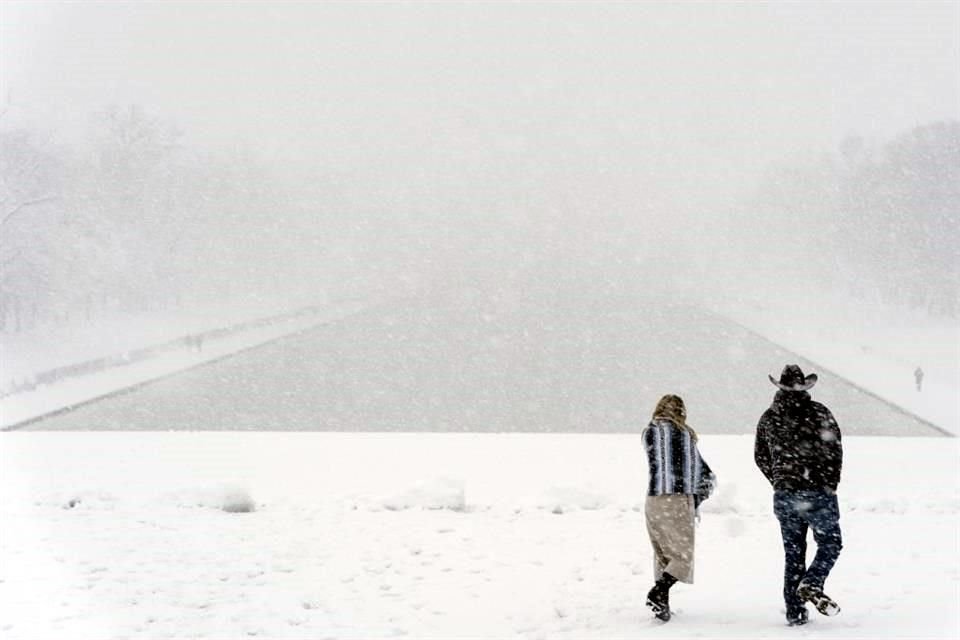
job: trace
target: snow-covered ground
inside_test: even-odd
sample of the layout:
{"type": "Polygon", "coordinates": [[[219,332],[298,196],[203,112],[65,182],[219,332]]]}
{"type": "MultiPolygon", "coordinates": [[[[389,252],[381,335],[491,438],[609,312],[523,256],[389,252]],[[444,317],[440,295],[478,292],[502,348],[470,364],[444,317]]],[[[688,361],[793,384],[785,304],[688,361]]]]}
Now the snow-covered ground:
{"type": "MultiPolygon", "coordinates": [[[[348,638],[386,637],[447,638],[775,637],[854,638],[879,637],[957,637],[960,632],[960,450],[957,439],[846,437],[841,501],[845,550],[827,586],[844,610],[838,618],[817,617],[804,629],[784,628],[780,597],[782,551],[769,489],[753,464],[751,436],[703,435],[701,449],[720,477],[720,491],[705,505],[697,545],[697,584],[675,588],[676,619],[660,628],[642,605],[653,573],[641,508],[646,467],[636,435],[155,432],[13,432],[0,434],[0,636],[7,638],[237,638],[241,637],[348,638]]],[[[727,315],[907,409],[907,398],[923,399],[917,412],[946,429],[957,400],[955,327],[915,323],[897,331],[890,323],[833,323],[826,319],[786,325],[783,309],[743,307],[727,315]],[[916,363],[929,372],[921,393],[912,386],[916,363]],[[926,359],[907,358],[920,349],[926,359]]],[[[139,364],[76,381],[91,398],[130,383],[139,364]]],[[[65,401],[57,384],[35,390],[36,409],[53,410],[65,401]]],[[[186,354],[165,373],[212,356],[206,345],[203,354],[186,354]]],[[[270,338],[259,337],[230,345],[234,351],[270,338]]]]}
{"type": "Polygon", "coordinates": [[[845,440],[846,461],[840,495],[845,548],[827,587],[844,609],[838,618],[815,617],[803,631],[784,627],[780,601],[781,547],[769,489],[753,464],[750,436],[703,436],[701,450],[720,476],[720,490],[706,505],[698,531],[696,584],[674,588],[675,619],[659,628],[642,604],[652,581],[651,553],[644,528],[641,489],[646,472],[638,435],[232,433],[11,433],[0,438],[2,543],[0,547],[0,629],[4,638],[384,638],[573,638],[673,637],[954,638],[959,632],[957,444],[956,439],[852,437],[845,440]]]}

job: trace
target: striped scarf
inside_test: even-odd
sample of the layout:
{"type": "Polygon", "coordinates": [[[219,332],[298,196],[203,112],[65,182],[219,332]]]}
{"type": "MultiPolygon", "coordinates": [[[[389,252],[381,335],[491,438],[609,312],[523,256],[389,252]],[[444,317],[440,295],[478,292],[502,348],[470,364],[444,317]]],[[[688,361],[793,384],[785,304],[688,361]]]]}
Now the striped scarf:
{"type": "Polygon", "coordinates": [[[709,496],[713,489],[714,475],[699,453],[696,442],[689,430],[679,428],[669,420],[659,418],[652,421],[644,431],[642,437],[647,454],[650,474],[649,480],[648,495],[685,494],[699,496],[702,500],[709,496]]]}

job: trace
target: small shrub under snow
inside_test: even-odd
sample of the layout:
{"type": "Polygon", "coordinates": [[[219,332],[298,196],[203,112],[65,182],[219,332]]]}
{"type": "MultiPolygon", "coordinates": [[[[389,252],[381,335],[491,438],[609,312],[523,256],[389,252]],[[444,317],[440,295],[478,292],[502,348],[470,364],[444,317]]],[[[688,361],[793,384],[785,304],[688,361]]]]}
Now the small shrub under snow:
{"type": "Polygon", "coordinates": [[[232,489],[225,492],[221,504],[222,510],[229,513],[249,513],[256,511],[256,504],[247,491],[243,489],[232,489]]]}
{"type": "Polygon", "coordinates": [[[229,513],[247,513],[256,511],[256,503],[246,489],[238,486],[228,484],[216,486],[183,488],[164,495],[162,501],[173,503],[176,507],[185,508],[217,509],[229,513]]]}

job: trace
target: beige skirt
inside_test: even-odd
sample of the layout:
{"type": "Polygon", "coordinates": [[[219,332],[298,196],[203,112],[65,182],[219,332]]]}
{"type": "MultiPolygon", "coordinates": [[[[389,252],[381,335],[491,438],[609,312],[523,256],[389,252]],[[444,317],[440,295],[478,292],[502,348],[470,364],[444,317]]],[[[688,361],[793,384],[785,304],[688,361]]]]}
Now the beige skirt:
{"type": "Polygon", "coordinates": [[[654,496],[647,496],[645,504],[646,523],[654,554],[654,567],[655,579],[659,580],[664,572],[668,573],[680,582],[692,584],[694,572],[695,514],[694,499],[692,495],[676,494],[654,496]]]}

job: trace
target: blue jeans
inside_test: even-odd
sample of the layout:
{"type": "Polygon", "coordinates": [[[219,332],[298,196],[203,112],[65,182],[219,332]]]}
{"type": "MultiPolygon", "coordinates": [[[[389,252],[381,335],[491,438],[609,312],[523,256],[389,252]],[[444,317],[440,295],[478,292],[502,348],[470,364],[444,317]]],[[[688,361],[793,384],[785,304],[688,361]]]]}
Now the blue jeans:
{"type": "Polygon", "coordinates": [[[837,495],[821,491],[774,491],[774,512],[780,524],[785,556],[785,562],[783,594],[788,616],[795,615],[803,608],[803,601],[795,594],[801,580],[822,589],[825,581],[837,560],[842,547],[837,495]],[[814,540],[817,546],[817,552],[810,566],[806,567],[807,532],[808,528],[812,530],[814,540]]]}

